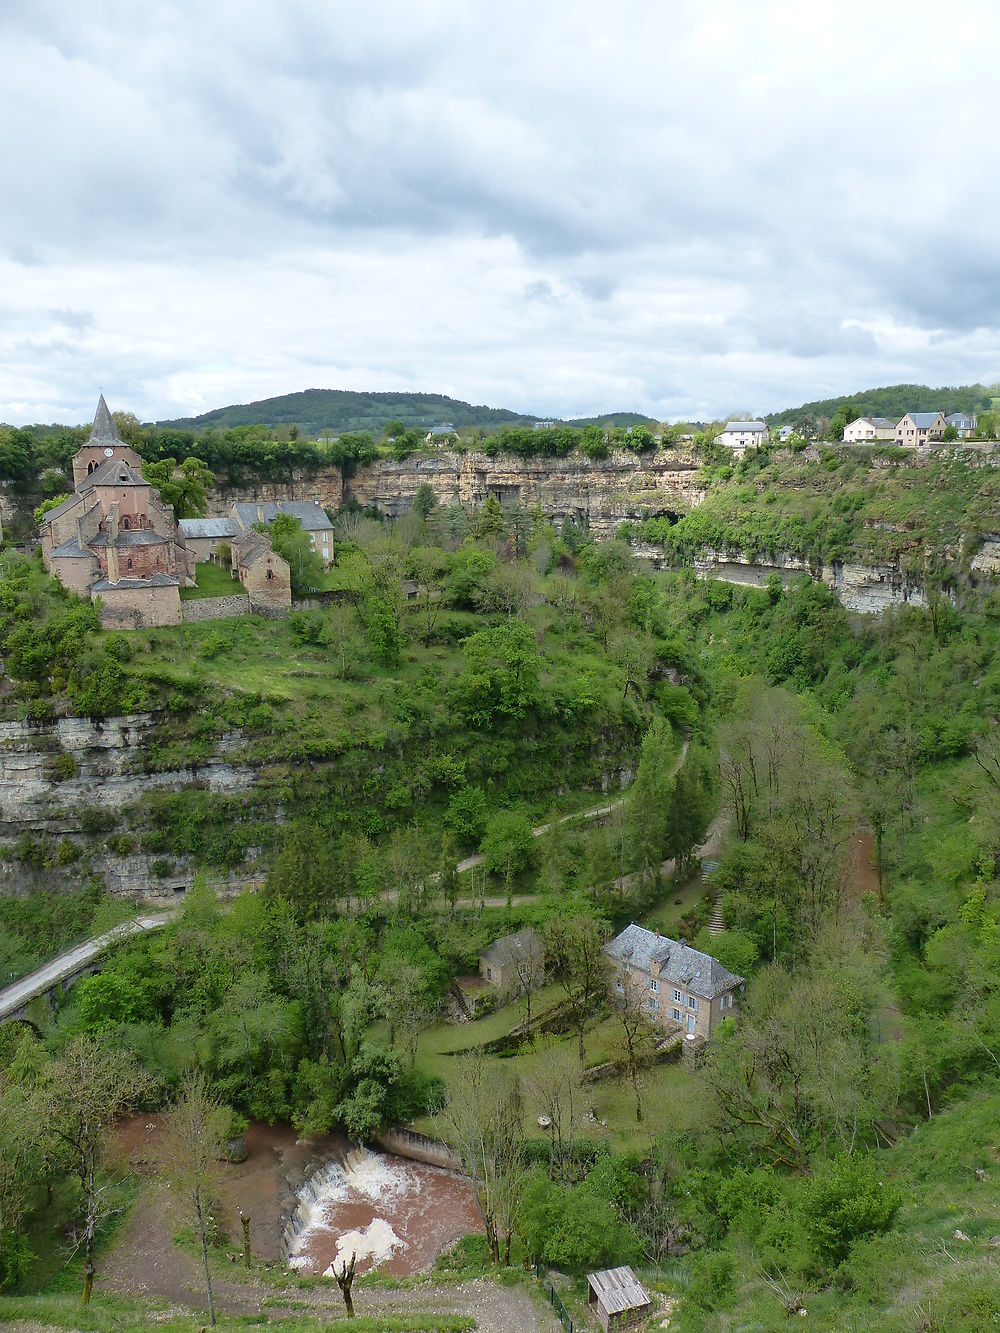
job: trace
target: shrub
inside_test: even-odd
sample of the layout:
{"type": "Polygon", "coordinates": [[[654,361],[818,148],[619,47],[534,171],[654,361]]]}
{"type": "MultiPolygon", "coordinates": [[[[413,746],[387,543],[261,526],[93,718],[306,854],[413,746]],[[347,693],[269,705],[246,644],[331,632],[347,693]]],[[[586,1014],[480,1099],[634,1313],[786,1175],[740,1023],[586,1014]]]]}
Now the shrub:
{"type": "Polygon", "coordinates": [[[814,1179],[807,1184],[800,1207],[811,1248],[819,1260],[835,1266],[846,1258],[854,1241],[862,1237],[885,1233],[891,1228],[902,1201],[898,1191],[879,1180],[875,1163],[870,1157],[838,1157],[819,1169],[814,1179]]]}
{"type": "Polygon", "coordinates": [[[455,832],[463,843],[469,845],[478,844],[485,833],[488,815],[488,805],[486,796],[482,789],[476,786],[464,786],[454,792],[450,800],[444,819],[445,824],[455,832]]]}

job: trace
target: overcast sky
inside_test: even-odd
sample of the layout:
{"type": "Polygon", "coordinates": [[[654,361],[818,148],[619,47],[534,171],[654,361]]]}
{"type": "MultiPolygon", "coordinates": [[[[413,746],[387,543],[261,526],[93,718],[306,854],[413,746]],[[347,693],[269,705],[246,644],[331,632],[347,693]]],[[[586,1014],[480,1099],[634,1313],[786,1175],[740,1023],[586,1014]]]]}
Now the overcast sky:
{"type": "Polygon", "coordinates": [[[494,6],[467,0],[274,0],[0,0],[0,421],[89,420],[101,388],[113,406],[156,420],[311,387],[443,392],[476,402],[562,416],[628,408],[667,418],[765,410],[902,379],[935,384],[1000,380],[1000,6],[993,0],[832,0],[510,1],[494,6]]]}

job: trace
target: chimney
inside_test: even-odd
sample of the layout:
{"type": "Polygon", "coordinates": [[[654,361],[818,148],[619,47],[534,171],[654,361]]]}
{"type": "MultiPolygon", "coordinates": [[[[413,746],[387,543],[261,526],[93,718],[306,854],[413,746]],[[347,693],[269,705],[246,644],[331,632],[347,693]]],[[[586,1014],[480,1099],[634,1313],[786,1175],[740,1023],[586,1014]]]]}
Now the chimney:
{"type": "Polygon", "coordinates": [[[659,938],[660,936],[660,932],[658,928],[655,928],[654,932],[656,937],[659,938]]]}

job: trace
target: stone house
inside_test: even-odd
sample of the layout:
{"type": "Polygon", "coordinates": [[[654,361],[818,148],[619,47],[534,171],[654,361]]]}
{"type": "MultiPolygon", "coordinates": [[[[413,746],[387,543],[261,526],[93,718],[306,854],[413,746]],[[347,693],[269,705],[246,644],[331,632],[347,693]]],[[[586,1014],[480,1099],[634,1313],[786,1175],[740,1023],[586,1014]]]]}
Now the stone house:
{"type": "Polygon", "coordinates": [[[298,500],[283,500],[266,502],[235,502],[232,507],[232,520],[236,526],[234,536],[252,529],[256,523],[270,525],[278,514],[284,514],[298,520],[304,532],[308,534],[314,549],[327,566],[331,561],[334,553],[333,538],[333,525],[325,511],[318,501],[298,500]]]}
{"type": "Polygon", "coordinates": [[[751,421],[729,421],[720,435],[716,437],[716,442],[731,448],[736,454],[742,456],[749,447],[760,447],[766,444],[768,439],[768,429],[765,422],[755,420],[751,421]]]}
{"type": "Polygon", "coordinates": [[[194,556],[196,563],[205,563],[216,559],[219,546],[224,544],[230,545],[239,532],[232,517],[206,517],[180,519],[178,525],[183,535],[188,549],[194,556]]]}
{"type": "Polygon", "coordinates": [[[249,613],[273,617],[285,616],[291,604],[290,570],[286,561],[274,551],[268,535],[252,529],[233,541],[231,547],[232,570],[249,596],[249,613]]]}
{"type": "Polygon", "coordinates": [[[895,441],[900,447],[911,448],[925,447],[932,442],[940,441],[947,425],[944,415],[939,412],[908,412],[896,425],[895,441]]]}
{"type": "Polygon", "coordinates": [[[614,980],[616,989],[623,992],[625,984],[633,986],[645,996],[645,1005],[652,1023],[666,1030],[681,1030],[685,1033],[707,1039],[722,1018],[732,1014],[735,994],[745,986],[744,979],[730,972],[711,956],[692,948],[683,941],[676,941],[632,923],[604,947],[605,954],[618,967],[620,975],[614,980]]]}
{"type": "Polygon", "coordinates": [[[69,589],[99,604],[102,625],[127,628],[180,623],[180,588],[194,583],[194,561],[169,505],[163,503],[156,488],[142,477],[139,457],[121,439],[102,394],[88,441],[73,458],[74,493],[44,516],[41,523],[41,544],[44,567],[69,589]]]}
{"type": "Polygon", "coordinates": [[[536,931],[530,926],[495,941],[480,954],[479,971],[487,983],[505,994],[518,995],[540,988],[544,983],[544,948],[536,931]]]}

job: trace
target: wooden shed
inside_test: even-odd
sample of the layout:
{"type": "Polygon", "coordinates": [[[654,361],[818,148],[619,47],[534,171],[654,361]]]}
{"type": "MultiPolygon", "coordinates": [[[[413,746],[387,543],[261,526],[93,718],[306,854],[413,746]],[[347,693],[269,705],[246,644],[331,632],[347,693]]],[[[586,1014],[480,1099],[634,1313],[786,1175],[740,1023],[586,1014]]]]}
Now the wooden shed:
{"type": "Polygon", "coordinates": [[[640,1323],[651,1310],[651,1300],[630,1267],[624,1266],[588,1275],[588,1304],[593,1307],[601,1325],[606,1330],[628,1329],[640,1323]]]}

